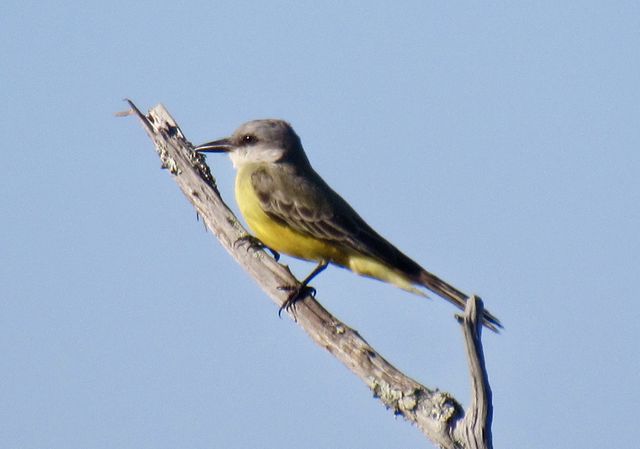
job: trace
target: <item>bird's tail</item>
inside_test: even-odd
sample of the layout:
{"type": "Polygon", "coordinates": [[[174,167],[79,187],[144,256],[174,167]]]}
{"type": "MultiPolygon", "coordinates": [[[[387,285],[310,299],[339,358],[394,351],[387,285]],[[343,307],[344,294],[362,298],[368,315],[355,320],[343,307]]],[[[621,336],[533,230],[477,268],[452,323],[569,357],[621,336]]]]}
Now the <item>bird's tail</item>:
{"type": "MultiPolygon", "coordinates": [[[[441,279],[425,270],[422,270],[418,277],[417,282],[436,294],[450,302],[463,311],[465,308],[466,302],[469,297],[441,279]]],[[[484,309],[483,320],[483,325],[497,333],[503,327],[499,319],[488,311],[484,309]]]]}

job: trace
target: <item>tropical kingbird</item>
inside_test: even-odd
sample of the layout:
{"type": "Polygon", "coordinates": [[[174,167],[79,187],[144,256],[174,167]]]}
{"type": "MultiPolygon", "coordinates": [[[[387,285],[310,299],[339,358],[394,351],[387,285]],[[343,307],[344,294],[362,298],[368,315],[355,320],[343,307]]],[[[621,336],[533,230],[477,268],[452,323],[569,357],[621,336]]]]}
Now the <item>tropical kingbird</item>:
{"type": "MultiPolygon", "coordinates": [[[[268,119],[251,121],[242,125],[229,137],[203,144],[194,149],[199,152],[228,152],[236,171],[235,192],[237,203],[248,225],[262,244],[268,248],[297,258],[318,262],[317,266],[298,287],[282,287],[292,292],[282,307],[287,309],[307,293],[316,291],[307,284],[330,263],[349,269],[358,274],[388,282],[402,289],[424,296],[427,296],[415,286],[423,286],[464,310],[468,296],[424,269],[372,229],[343,198],[336,193],[313,169],[304,151],[299,137],[288,123],[282,120],[268,119]]],[[[501,327],[500,320],[485,310],[483,324],[494,331],[501,327]]]]}

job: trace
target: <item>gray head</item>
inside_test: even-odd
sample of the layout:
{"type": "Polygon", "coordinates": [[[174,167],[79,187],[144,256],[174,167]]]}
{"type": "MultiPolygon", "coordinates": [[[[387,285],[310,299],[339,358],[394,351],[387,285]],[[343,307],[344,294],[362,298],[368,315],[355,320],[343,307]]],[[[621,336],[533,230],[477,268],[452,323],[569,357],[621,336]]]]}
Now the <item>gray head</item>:
{"type": "Polygon", "coordinates": [[[230,137],[203,144],[196,147],[194,151],[203,152],[228,152],[236,168],[248,163],[264,162],[271,163],[280,163],[309,164],[303,149],[300,139],[291,126],[286,121],[275,119],[263,119],[250,121],[240,126],[230,137]]]}

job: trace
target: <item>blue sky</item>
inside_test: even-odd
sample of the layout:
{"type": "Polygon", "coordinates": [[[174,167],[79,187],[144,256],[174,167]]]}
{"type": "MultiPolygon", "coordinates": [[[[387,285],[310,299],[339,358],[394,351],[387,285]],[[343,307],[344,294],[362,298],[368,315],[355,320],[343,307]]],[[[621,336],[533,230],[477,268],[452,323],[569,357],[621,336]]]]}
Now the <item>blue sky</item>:
{"type": "MultiPolygon", "coordinates": [[[[162,101],[194,143],[225,136],[245,120],[268,117],[287,118],[300,135],[313,165],[378,231],[419,262],[463,290],[480,294],[507,328],[502,335],[485,335],[485,352],[495,399],[494,440],[495,447],[602,447],[612,441],[630,448],[640,439],[636,418],[640,304],[635,283],[640,275],[640,84],[640,7],[637,2],[277,2],[193,2],[182,5],[147,2],[69,2],[58,5],[9,1],[0,17],[0,127],[4,143],[0,201],[3,210],[0,275],[0,448],[60,448],[431,447],[417,430],[384,409],[361,382],[285,318],[205,230],[155,155],[150,142],[135,119],[114,117],[129,96],[144,110],[162,101]]],[[[314,281],[320,302],[357,330],[386,357],[418,381],[450,392],[466,405],[469,391],[462,339],[451,306],[439,300],[426,301],[389,286],[331,267],[314,281]]],[[[225,156],[207,158],[227,201],[233,205],[233,169],[225,156]]],[[[309,263],[283,259],[300,278],[312,269],[309,263]]]]}

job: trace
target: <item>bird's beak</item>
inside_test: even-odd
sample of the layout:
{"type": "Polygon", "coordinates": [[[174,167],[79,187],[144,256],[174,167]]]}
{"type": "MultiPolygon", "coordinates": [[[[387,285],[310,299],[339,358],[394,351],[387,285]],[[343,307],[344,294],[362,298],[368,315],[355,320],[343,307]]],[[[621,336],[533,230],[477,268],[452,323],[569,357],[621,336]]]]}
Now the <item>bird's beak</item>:
{"type": "Polygon", "coordinates": [[[228,138],[225,138],[202,144],[195,147],[193,151],[200,152],[209,152],[216,153],[225,152],[229,152],[233,150],[234,146],[228,138]]]}

